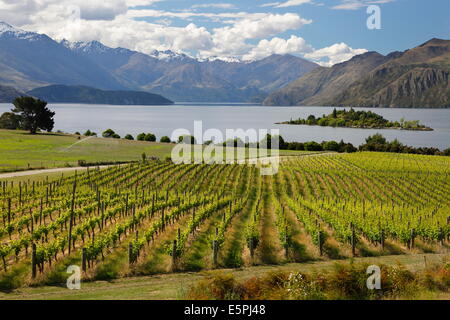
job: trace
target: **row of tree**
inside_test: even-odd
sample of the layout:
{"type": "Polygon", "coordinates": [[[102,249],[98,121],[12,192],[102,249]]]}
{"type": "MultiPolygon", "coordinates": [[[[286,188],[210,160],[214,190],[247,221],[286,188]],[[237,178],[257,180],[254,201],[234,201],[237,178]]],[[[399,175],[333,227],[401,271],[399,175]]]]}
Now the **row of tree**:
{"type": "Polygon", "coordinates": [[[421,147],[417,148],[405,145],[400,142],[396,139],[390,142],[386,138],[380,134],[376,134],[371,136],[366,139],[366,143],[360,146],[359,149],[361,151],[370,151],[383,152],[402,153],[414,154],[433,155],[437,155],[450,156],[450,148],[446,149],[442,151],[440,149],[432,147],[421,147]]]}

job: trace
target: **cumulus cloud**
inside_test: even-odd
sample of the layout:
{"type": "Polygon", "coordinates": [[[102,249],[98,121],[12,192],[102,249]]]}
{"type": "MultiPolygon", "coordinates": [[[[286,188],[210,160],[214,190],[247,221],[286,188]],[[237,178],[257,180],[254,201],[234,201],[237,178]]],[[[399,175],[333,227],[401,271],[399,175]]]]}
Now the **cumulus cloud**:
{"type": "Polygon", "coordinates": [[[367,49],[354,49],[350,47],[344,43],[339,43],[308,53],[304,55],[305,58],[310,59],[324,66],[329,66],[346,61],[357,55],[359,55],[367,52],[367,49]]]}
{"type": "Polygon", "coordinates": [[[375,4],[380,4],[393,2],[395,0],[341,0],[341,3],[337,5],[332,7],[332,9],[339,10],[357,10],[364,7],[375,4]]]}
{"type": "MultiPolygon", "coordinates": [[[[301,55],[325,65],[330,65],[341,62],[366,51],[363,49],[353,49],[342,43],[315,51],[303,38],[292,34],[287,40],[276,35],[290,31],[294,31],[313,22],[295,13],[278,14],[263,12],[252,13],[242,12],[202,12],[195,10],[175,11],[171,12],[146,8],[137,10],[137,6],[147,6],[163,0],[88,0],[0,0],[0,19],[27,30],[46,34],[57,40],[82,41],[97,40],[111,47],[123,47],[149,54],[154,50],[170,50],[191,54],[203,58],[215,56],[221,58],[234,57],[249,60],[261,59],[272,54],[294,54],[301,55]],[[202,18],[220,22],[223,26],[210,30],[189,21],[202,18]],[[188,21],[185,27],[171,26],[172,18],[188,21]],[[149,17],[155,22],[147,22],[149,17]]],[[[265,5],[281,7],[313,2],[308,0],[292,0],[284,2],[269,3],[265,5]]],[[[204,7],[231,9],[232,5],[225,3],[211,3],[207,5],[197,5],[196,9],[204,7]]],[[[391,0],[373,0],[378,2],[391,0]]]]}
{"type": "Polygon", "coordinates": [[[299,6],[308,3],[312,3],[312,0],[291,0],[275,5],[276,8],[283,8],[295,6],[299,6]]]}
{"type": "Polygon", "coordinates": [[[243,60],[257,60],[269,56],[273,54],[299,54],[299,55],[311,52],[313,50],[311,46],[307,44],[303,38],[293,35],[287,40],[281,38],[275,37],[270,40],[264,39],[259,42],[257,46],[252,49],[249,53],[243,56],[243,60]]]}

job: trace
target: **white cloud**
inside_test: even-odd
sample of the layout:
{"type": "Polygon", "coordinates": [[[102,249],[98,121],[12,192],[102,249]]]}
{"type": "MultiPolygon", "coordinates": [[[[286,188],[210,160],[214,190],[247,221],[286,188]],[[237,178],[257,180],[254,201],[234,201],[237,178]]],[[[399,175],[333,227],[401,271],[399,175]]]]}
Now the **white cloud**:
{"type": "Polygon", "coordinates": [[[265,39],[260,41],[257,46],[252,49],[249,53],[243,56],[243,60],[257,60],[269,56],[273,54],[304,54],[312,51],[312,47],[306,43],[306,42],[303,38],[293,35],[287,40],[280,38],[276,37],[269,40],[265,39]]]}
{"type": "Polygon", "coordinates": [[[211,4],[207,4],[193,5],[191,8],[197,9],[195,8],[211,8],[228,9],[234,9],[236,8],[235,5],[228,3],[209,3],[211,4]]]}
{"type": "Polygon", "coordinates": [[[332,9],[339,10],[357,10],[361,8],[366,7],[370,5],[377,4],[389,3],[394,1],[396,0],[341,0],[341,4],[332,7],[332,9]]]}
{"type": "Polygon", "coordinates": [[[359,55],[367,52],[367,49],[354,49],[350,47],[344,43],[338,43],[309,53],[306,53],[304,56],[305,58],[310,59],[324,66],[329,66],[346,61],[357,55],[359,55]],[[323,60],[326,59],[326,61],[323,60]]]}
{"type": "MultiPolygon", "coordinates": [[[[44,33],[57,40],[84,41],[97,40],[111,47],[123,47],[146,53],[156,50],[170,50],[194,54],[204,58],[214,56],[222,58],[233,57],[248,59],[259,59],[272,54],[294,54],[301,55],[325,65],[330,65],[347,60],[356,55],[367,51],[363,49],[352,49],[342,42],[323,49],[315,50],[300,37],[292,34],[287,40],[276,36],[281,33],[297,30],[313,21],[301,17],[295,13],[276,14],[272,13],[223,12],[219,13],[199,12],[192,10],[170,12],[146,8],[142,10],[132,9],[137,6],[147,6],[163,0],[109,0],[106,5],[104,0],[26,0],[22,1],[12,0],[0,0],[0,19],[26,30],[44,33]],[[172,17],[189,21],[198,18],[209,19],[220,22],[224,26],[209,30],[190,21],[185,27],[175,27],[170,24],[172,17]],[[155,22],[150,23],[140,18],[151,17],[155,22]],[[77,7],[80,7],[80,17],[76,16],[77,7]]],[[[265,5],[279,6],[296,5],[313,1],[305,0],[292,0],[265,5]]],[[[211,3],[210,7],[231,9],[230,5],[223,3],[211,3]]],[[[392,0],[375,0],[371,2],[388,2],[392,0]]],[[[198,4],[197,8],[206,7],[198,4]]]]}
{"type": "Polygon", "coordinates": [[[280,2],[274,2],[270,3],[266,3],[259,6],[261,7],[272,7],[276,6],[280,4],[280,2]]]}
{"type": "Polygon", "coordinates": [[[247,18],[236,21],[230,26],[214,29],[213,40],[215,45],[211,51],[201,52],[202,56],[208,55],[217,56],[241,56],[247,54],[254,46],[247,44],[246,40],[255,39],[263,39],[290,30],[295,30],[300,28],[304,25],[313,22],[302,18],[296,14],[290,13],[285,14],[267,14],[260,18],[247,18]]]}
{"type": "Polygon", "coordinates": [[[298,6],[309,3],[313,3],[313,1],[311,0],[289,0],[285,2],[279,2],[267,3],[260,6],[263,7],[267,7],[284,8],[296,6],[298,6]]]}

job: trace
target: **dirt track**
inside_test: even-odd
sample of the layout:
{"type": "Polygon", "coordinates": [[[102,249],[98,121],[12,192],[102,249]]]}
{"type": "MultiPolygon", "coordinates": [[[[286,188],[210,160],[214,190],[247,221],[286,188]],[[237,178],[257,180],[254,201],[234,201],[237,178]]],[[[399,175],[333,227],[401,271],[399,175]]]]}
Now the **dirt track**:
{"type": "MultiPolygon", "coordinates": [[[[10,178],[27,176],[34,175],[50,173],[68,172],[73,171],[80,171],[85,170],[88,168],[86,167],[71,167],[69,168],[56,168],[50,169],[32,170],[15,172],[5,173],[0,174],[0,179],[6,179],[10,178]]],[[[107,166],[100,166],[101,169],[109,167],[107,166]]]]}

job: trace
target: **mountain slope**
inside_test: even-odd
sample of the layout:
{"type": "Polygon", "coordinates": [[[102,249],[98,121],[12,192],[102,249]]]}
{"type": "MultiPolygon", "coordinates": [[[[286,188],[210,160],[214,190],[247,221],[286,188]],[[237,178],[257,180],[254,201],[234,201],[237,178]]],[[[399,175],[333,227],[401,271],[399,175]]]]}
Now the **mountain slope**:
{"type": "Polygon", "coordinates": [[[433,39],[417,47],[403,52],[395,52],[385,56],[372,52],[357,56],[349,61],[336,65],[330,68],[321,68],[314,70],[288,86],[272,94],[264,101],[264,105],[300,105],[372,107],[450,107],[450,40],[433,39]]]}
{"type": "Polygon", "coordinates": [[[84,86],[75,86],[53,85],[48,87],[37,88],[28,92],[27,94],[52,103],[77,103],[98,104],[121,105],[168,105],[173,104],[173,102],[159,95],[144,92],[128,91],[105,91],[84,86]]]}
{"type": "Polygon", "coordinates": [[[348,87],[360,78],[362,74],[366,74],[380,65],[386,62],[389,58],[375,52],[370,52],[354,57],[346,62],[338,64],[330,68],[322,67],[316,69],[290,84],[286,87],[270,95],[264,102],[265,105],[326,105],[331,103],[336,93],[348,87]]]}
{"type": "Polygon", "coordinates": [[[336,97],[335,103],[340,105],[386,107],[450,107],[450,41],[433,39],[416,48],[407,51],[399,57],[377,68],[363,79],[353,84],[336,97]]]}
{"type": "Polygon", "coordinates": [[[25,95],[24,93],[17,90],[12,87],[0,85],[0,103],[12,103],[15,98],[21,96],[25,95]]]}
{"type": "Polygon", "coordinates": [[[0,83],[13,86],[22,90],[26,90],[46,84],[56,83],[71,84],[79,84],[90,85],[108,89],[119,89],[123,88],[109,73],[87,59],[74,53],[70,50],[48,37],[48,36],[21,30],[4,23],[0,23],[0,83]]]}

